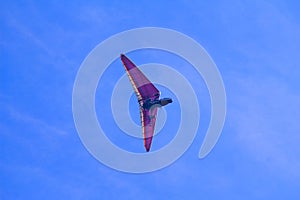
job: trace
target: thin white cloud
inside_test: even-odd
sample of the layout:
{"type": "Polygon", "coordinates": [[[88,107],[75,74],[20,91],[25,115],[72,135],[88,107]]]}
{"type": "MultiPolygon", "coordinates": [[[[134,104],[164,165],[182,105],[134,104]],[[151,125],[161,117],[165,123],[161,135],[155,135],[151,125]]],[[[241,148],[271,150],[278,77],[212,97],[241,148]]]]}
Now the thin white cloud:
{"type": "Polygon", "coordinates": [[[300,129],[298,123],[300,116],[294,111],[299,109],[300,94],[292,90],[285,83],[273,78],[268,78],[261,80],[246,78],[235,83],[241,89],[232,95],[235,99],[231,106],[230,118],[232,127],[236,133],[236,137],[239,148],[245,150],[254,159],[270,170],[280,176],[291,178],[292,177],[300,177],[299,169],[300,167],[299,155],[300,151],[297,143],[300,139],[299,133],[300,129]]]}
{"type": "MultiPolygon", "coordinates": [[[[41,132],[50,132],[54,134],[55,135],[67,135],[68,133],[64,130],[63,130],[40,119],[24,113],[15,109],[15,108],[9,105],[4,105],[2,108],[3,113],[7,116],[6,117],[12,120],[17,123],[21,123],[26,124],[30,127],[32,127],[38,130],[41,130],[41,132]]],[[[5,123],[4,125],[2,121],[2,126],[5,126],[5,123]]]]}

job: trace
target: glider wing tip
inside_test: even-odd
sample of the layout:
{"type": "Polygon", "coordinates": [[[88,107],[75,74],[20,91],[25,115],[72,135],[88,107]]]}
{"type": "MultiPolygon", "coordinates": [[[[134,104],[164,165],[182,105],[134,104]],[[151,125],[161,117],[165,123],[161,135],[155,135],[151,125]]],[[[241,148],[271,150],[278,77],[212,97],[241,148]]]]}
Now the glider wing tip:
{"type": "Polygon", "coordinates": [[[150,147],[146,146],[145,145],[146,152],[149,152],[150,151],[150,147]]]}

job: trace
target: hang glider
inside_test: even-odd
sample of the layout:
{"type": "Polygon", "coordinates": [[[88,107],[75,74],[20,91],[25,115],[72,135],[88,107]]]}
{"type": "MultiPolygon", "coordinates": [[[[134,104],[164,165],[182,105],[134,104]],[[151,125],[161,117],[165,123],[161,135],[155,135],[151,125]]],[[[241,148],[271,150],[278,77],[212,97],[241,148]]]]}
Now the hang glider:
{"type": "Polygon", "coordinates": [[[120,55],[121,59],[125,68],[127,74],[132,85],[138,100],[139,105],[141,122],[143,135],[144,139],[144,145],[147,152],[149,152],[151,145],[154,132],[157,113],[158,107],[164,106],[172,102],[172,98],[167,98],[159,99],[160,95],[159,91],[149,80],[134,63],[130,60],[123,54],[120,55]]]}

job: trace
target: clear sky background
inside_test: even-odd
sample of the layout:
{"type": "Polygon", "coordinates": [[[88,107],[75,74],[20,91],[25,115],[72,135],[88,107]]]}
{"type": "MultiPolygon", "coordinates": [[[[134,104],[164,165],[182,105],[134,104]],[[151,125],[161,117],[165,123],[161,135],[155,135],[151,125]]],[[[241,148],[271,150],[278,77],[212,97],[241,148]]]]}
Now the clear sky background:
{"type": "MultiPolygon", "coordinates": [[[[300,4],[296,1],[219,1],[73,1],[65,4],[60,1],[7,1],[1,3],[0,12],[0,199],[196,199],[300,199],[300,129],[299,125],[300,95],[299,85],[300,65],[300,4]],[[90,155],[81,142],[74,125],[72,114],[72,90],[77,71],[85,57],[99,43],[114,34],[130,29],[144,26],[155,26],[174,29],[192,37],[206,49],[217,65],[223,78],[227,94],[227,116],[223,132],[218,143],[209,156],[202,160],[198,160],[198,152],[210,118],[208,93],[199,91],[197,95],[201,100],[201,121],[198,135],[190,148],[179,160],[167,168],[149,174],[128,174],[113,170],[100,163],[90,155]]],[[[134,52],[129,55],[140,64],[154,61],[159,62],[160,52],[134,52]]],[[[116,61],[107,71],[107,76],[101,81],[117,80],[124,72],[120,62],[116,61]]],[[[205,89],[204,83],[197,83],[201,78],[193,76],[192,71],[180,70],[190,76],[190,81],[205,89]]],[[[167,121],[168,131],[178,127],[178,121],[175,116],[174,123],[167,121]]],[[[164,61],[179,70],[174,61],[164,54],[164,61]]],[[[133,98],[132,116],[136,119],[135,102],[133,98]]],[[[101,99],[97,98],[97,109],[101,114],[101,99]]],[[[132,146],[119,142],[122,148],[131,150],[132,146]]],[[[173,107],[167,108],[173,113],[178,108],[175,102],[173,107]]],[[[105,127],[108,131],[117,129],[113,125],[105,127]]],[[[160,143],[157,139],[153,148],[159,148],[160,143]]]]}

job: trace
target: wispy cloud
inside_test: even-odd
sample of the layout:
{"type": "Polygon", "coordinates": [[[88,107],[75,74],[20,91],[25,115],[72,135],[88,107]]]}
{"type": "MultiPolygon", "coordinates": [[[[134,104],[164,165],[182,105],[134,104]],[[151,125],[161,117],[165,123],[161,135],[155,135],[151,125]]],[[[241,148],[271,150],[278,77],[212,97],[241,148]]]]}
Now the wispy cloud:
{"type": "Polygon", "coordinates": [[[240,89],[233,97],[234,105],[229,113],[231,124],[234,128],[236,132],[236,138],[240,149],[246,150],[254,160],[256,160],[272,171],[272,173],[276,173],[280,176],[291,178],[291,177],[300,178],[299,168],[300,166],[299,155],[300,151],[297,142],[300,138],[299,133],[300,129],[298,123],[300,116],[294,110],[299,110],[300,94],[294,91],[290,88],[285,83],[273,78],[268,78],[261,80],[247,78],[241,79],[236,82],[240,89]]]}
{"type": "Polygon", "coordinates": [[[66,135],[67,133],[67,132],[50,124],[45,121],[26,114],[17,110],[10,106],[5,107],[8,108],[8,112],[9,118],[11,118],[17,122],[19,122],[27,124],[36,128],[36,129],[43,130],[46,132],[50,132],[54,133],[58,135],[66,135]]]}

